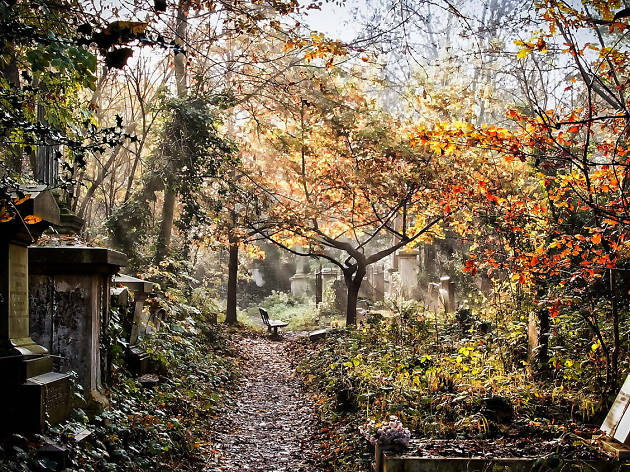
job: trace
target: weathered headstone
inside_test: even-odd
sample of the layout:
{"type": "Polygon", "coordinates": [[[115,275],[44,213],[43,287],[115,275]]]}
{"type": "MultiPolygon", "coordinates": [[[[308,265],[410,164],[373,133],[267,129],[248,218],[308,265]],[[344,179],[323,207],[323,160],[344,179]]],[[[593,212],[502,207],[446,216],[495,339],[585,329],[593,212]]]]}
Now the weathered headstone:
{"type": "Polygon", "coordinates": [[[263,272],[262,268],[258,266],[254,266],[252,269],[252,279],[256,285],[258,287],[262,287],[264,286],[266,282],[265,281],[263,272]]]}
{"type": "Polygon", "coordinates": [[[366,275],[363,280],[359,289],[358,297],[365,298],[371,300],[373,299],[373,287],[372,283],[373,273],[373,265],[368,265],[366,271],[366,275]]]}
{"type": "Polygon", "coordinates": [[[130,295],[129,290],[125,287],[115,287],[111,289],[111,302],[112,306],[120,307],[125,308],[129,306],[130,300],[130,295]]]}
{"type": "Polygon", "coordinates": [[[144,309],[144,305],[147,298],[151,293],[153,289],[153,283],[145,280],[127,275],[121,274],[113,277],[113,283],[123,285],[134,294],[134,314],[130,337],[130,344],[134,345],[143,337],[146,332],[149,321],[149,317],[144,309]]]}
{"type": "Polygon", "coordinates": [[[605,419],[600,429],[608,436],[624,444],[629,444],[630,436],[630,374],[626,379],[605,419]]]}
{"type": "Polygon", "coordinates": [[[322,278],[322,289],[324,293],[332,286],[334,281],[338,278],[339,274],[338,270],[333,268],[326,267],[321,270],[322,278]]]}
{"type": "Polygon", "coordinates": [[[129,370],[134,374],[141,376],[149,372],[149,356],[143,348],[137,345],[145,335],[149,326],[150,321],[150,317],[144,309],[144,305],[145,301],[152,291],[153,287],[153,283],[131,276],[121,274],[113,278],[114,284],[122,284],[134,294],[134,302],[133,319],[130,336],[130,345],[126,355],[126,359],[129,370]]]}
{"type": "Polygon", "coordinates": [[[429,282],[427,289],[427,297],[426,304],[429,310],[433,312],[439,312],[443,310],[443,304],[440,295],[440,283],[429,282]]]}
{"type": "Polygon", "coordinates": [[[106,336],[109,317],[111,276],[127,263],[127,257],[122,253],[105,248],[82,246],[62,246],[35,246],[29,249],[29,267],[32,274],[29,287],[31,303],[31,331],[35,339],[50,350],[57,357],[55,363],[61,372],[75,371],[86,395],[99,402],[105,402],[100,392],[108,377],[110,362],[105,352],[101,351],[101,342],[106,336]]]}
{"type": "Polygon", "coordinates": [[[323,291],[322,276],[321,271],[316,272],[315,281],[315,299],[316,305],[319,305],[323,300],[323,291]]]}
{"type": "Polygon", "coordinates": [[[447,313],[452,313],[456,310],[455,297],[455,285],[449,276],[442,276],[440,279],[440,295],[444,308],[447,313]]]}
{"type": "Polygon", "coordinates": [[[345,314],[347,306],[348,299],[347,294],[347,288],[343,280],[338,279],[334,281],[332,286],[334,291],[334,302],[335,308],[338,313],[345,314]]]}
{"type": "Polygon", "coordinates": [[[69,376],[52,372],[52,360],[47,349],[32,339],[29,329],[29,305],[28,290],[29,282],[28,245],[35,241],[49,225],[59,223],[59,209],[52,195],[42,186],[21,188],[22,193],[31,196],[27,200],[16,204],[18,215],[10,221],[0,224],[0,430],[5,432],[20,431],[42,431],[46,422],[56,423],[68,416],[71,405],[69,376]],[[25,221],[35,222],[27,225],[25,221]]]}
{"type": "Polygon", "coordinates": [[[418,273],[419,269],[418,260],[418,251],[410,251],[408,252],[400,252],[398,255],[398,268],[400,277],[401,289],[401,294],[403,298],[410,299],[418,299],[418,273]]]}
{"type": "Polygon", "coordinates": [[[372,281],[373,289],[373,297],[374,301],[383,301],[385,296],[385,274],[383,266],[378,266],[375,270],[373,274],[373,283],[372,281]]]}
{"type": "Polygon", "coordinates": [[[308,291],[309,287],[309,277],[304,271],[304,261],[303,257],[297,257],[296,272],[290,279],[291,283],[291,292],[294,297],[298,297],[306,295],[308,291]]]}

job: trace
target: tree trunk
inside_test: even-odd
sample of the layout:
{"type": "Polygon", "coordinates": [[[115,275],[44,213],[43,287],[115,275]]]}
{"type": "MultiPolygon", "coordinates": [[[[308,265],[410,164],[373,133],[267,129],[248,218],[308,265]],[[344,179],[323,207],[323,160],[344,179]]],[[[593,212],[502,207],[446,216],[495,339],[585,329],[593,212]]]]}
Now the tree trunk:
{"type": "Polygon", "coordinates": [[[356,326],[356,316],[358,295],[362,281],[366,273],[366,266],[362,265],[359,265],[355,273],[350,270],[344,270],[344,279],[347,289],[346,321],[346,327],[356,326]]]}
{"type": "MultiPolygon", "coordinates": [[[[172,177],[167,177],[165,184],[163,207],[162,208],[162,220],[156,248],[155,262],[158,263],[163,259],[168,252],[170,244],[174,218],[174,213],[177,193],[175,188],[175,184],[172,177]]],[[[187,92],[186,71],[186,55],[182,52],[177,52],[174,59],[174,66],[177,92],[177,96],[181,98],[185,96],[187,92]]],[[[189,7],[189,3],[185,0],[180,0],[177,10],[175,44],[181,47],[184,43],[187,27],[187,18],[189,7]]]]}
{"type": "MultiPolygon", "coordinates": [[[[7,48],[0,48],[0,54],[7,56],[9,60],[0,62],[0,77],[6,79],[12,87],[19,91],[20,87],[20,78],[14,49],[10,46],[7,48]]],[[[22,150],[20,145],[7,145],[5,148],[5,157],[4,161],[9,171],[17,175],[21,174],[22,170],[22,150]]],[[[0,177],[3,171],[0,167],[0,177]]]]}
{"type": "Polygon", "coordinates": [[[228,274],[227,300],[226,315],[226,323],[231,324],[237,324],[237,286],[238,264],[238,242],[233,233],[233,229],[230,227],[228,236],[229,240],[229,251],[228,274]]]}
{"type": "Polygon", "coordinates": [[[615,274],[614,269],[609,269],[609,283],[611,302],[611,310],[613,330],[613,346],[611,356],[610,370],[608,390],[612,393],[616,392],[619,373],[619,358],[620,346],[619,315],[617,306],[615,280],[615,274]]]}
{"type": "Polygon", "coordinates": [[[165,190],[163,206],[162,207],[162,218],[160,227],[160,231],[156,245],[155,264],[160,263],[164,258],[167,255],[171,239],[174,217],[174,213],[176,198],[176,193],[173,186],[169,183],[165,190]]]}
{"type": "Polygon", "coordinates": [[[537,359],[539,372],[544,375],[549,375],[549,348],[550,326],[550,319],[549,310],[546,308],[540,308],[536,313],[539,323],[539,343],[538,352],[536,357],[537,359]]]}

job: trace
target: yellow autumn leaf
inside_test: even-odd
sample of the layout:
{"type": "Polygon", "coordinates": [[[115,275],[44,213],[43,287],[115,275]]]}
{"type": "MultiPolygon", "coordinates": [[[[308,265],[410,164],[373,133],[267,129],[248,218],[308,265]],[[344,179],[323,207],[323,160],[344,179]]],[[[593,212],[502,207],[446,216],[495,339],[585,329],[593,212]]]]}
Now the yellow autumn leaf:
{"type": "Polygon", "coordinates": [[[523,48],[525,49],[521,49],[517,54],[517,58],[522,59],[526,58],[531,52],[531,49],[529,48],[523,48]]]}

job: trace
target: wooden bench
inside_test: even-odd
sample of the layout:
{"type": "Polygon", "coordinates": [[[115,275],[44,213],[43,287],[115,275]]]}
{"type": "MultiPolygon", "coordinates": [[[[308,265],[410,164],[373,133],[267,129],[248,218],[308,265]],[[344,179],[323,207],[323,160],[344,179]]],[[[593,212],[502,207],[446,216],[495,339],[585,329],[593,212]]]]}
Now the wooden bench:
{"type": "Polygon", "coordinates": [[[278,337],[278,328],[285,327],[289,324],[279,320],[273,320],[269,319],[269,315],[267,311],[263,308],[259,308],[259,309],[263,323],[267,326],[269,332],[273,327],[274,331],[274,336],[278,337]]]}

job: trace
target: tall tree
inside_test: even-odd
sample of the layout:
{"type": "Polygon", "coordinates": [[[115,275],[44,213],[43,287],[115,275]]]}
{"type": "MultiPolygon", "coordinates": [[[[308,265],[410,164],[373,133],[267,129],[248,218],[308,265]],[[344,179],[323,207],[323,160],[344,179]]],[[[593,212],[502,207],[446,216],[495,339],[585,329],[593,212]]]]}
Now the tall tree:
{"type": "Polygon", "coordinates": [[[295,254],[325,259],[341,268],[347,289],[346,324],[350,326],[356,324],[356,305],[359,290],[368,266],[392,254],[397,250],[431,235],[451,211],[442,198],[442,187],[448,180],[448,168],[424,152],[416,152],[410,147],[400,123],[378,110],[355,82],[343,79],[334,73],[309,83],[305,90],[313,91],[309,96],[296,97],[296,104],[273,122],[277,129],[269,131],[264,152],[268,158],[257,160],[247,172],[251,179],[253,192],[258,194],[259,208],[253,207],[246,219],[252,231],[295,254]]]}

